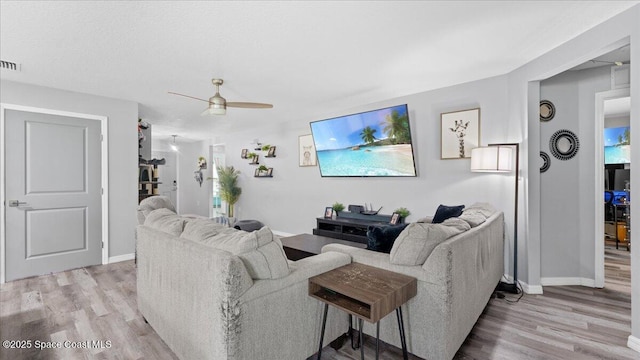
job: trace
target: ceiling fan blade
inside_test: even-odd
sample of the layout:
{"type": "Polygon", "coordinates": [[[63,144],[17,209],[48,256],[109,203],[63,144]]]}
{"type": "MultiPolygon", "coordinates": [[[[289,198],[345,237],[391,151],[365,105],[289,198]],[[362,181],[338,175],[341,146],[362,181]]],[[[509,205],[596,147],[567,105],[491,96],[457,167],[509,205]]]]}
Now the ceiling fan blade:
{"type": "Polygon", "coordinates": [[[178,93],[172,92],[167,92],[170,94],[181,96],[189,98],[206,102],[209,102],[209,100],[207,100],[191,96],[178,93]]]}
{"type": "Polygon", "coordinates": [[[272,104],[261,103],[247,102],[227,102],[226,105],[227,107],[244,108],[253,108],[257,109],[262,108],[273,108],[272,104]]]}

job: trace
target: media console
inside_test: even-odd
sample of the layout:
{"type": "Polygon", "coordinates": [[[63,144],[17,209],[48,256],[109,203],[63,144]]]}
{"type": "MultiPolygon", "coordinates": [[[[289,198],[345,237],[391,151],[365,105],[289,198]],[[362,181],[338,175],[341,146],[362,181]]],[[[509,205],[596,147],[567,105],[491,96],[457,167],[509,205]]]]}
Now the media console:
{"type": "Polygon", "coordinates": [[[339,212],[337,217],[333,218],[317,218],[317,225],[312,234],[316,235],[328,237],[367,244],[367,237],[366,235],[368,227],[372,225],[376,226],[389,225],[391,220],[391,215],[367,215],[355,213],[343,212],[339,212]]]}

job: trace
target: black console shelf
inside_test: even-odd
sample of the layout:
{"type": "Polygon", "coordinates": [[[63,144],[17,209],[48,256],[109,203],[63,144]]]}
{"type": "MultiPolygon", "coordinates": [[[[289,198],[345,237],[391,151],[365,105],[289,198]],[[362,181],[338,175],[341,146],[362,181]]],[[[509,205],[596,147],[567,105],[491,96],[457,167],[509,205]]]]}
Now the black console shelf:
{"type": "Polygon", "coordinates": [[[365,215],[358,218],[337,217],[335,218],[317,218],[317,227],[313,230],[313,234],[316,235],[367,244],[367,238],[366,233],[369,226],[374,225],[374,226],[389,225],[389,223],[391,216],[381,215],[370,217],[365,215]]]}

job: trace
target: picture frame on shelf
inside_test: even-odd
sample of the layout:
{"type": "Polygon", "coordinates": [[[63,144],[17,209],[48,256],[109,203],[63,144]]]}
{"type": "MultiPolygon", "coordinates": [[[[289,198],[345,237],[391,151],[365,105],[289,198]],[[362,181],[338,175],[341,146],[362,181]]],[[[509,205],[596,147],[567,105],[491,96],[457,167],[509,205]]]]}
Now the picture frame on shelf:
{"type": "Polygon", "coordinates": [[[398,224],[400,218],[400,214],[394,212],[391,217],[390,222],[391,225],[395,225],[398,224]]]}
{"type": "Polygon", "coordinates": [[[329,219],[331,219],[333,216],[333,208],[331,207],[326,207],[325,210],[324,214],[324,218],[329,219]]]}
{"type": "Polygon", "coordinates": [[[256,154],[256,155],[252,157],[250,164],[255,165],[259,164],[259,155],[256,154]]]}
{"type": "Polygon", "coordinates": [[[260,177],[260,172],[259,168],[256,168],[255,170],[254,177],[260,177]]]}
{"type": "Polygon", "coordinates": [[[317,162],[316,151],[312,135],[308,134],[309,135],[300,135],[298,140],[299,146],[299,166],[302,167],[313,166],[317,166],[317,162]]]}
{"type": "Polygon", "coordinates": [[[270,177],[274,176],[273,175],[273,168],[268,168],[267,172],[267,176],[270,177]]]}
{"type": "Polygon", "coordinates": [[[266,156],[267,157],[275,157],[276,146],[271,146],[268,150],[268,152],[266,156]]]}
{"type": "Polygon", "coordinates": [[[241,154],[241,158],[243,159],[247,159],[248,151],[248,149],[242,149],[241,154]]]}
{"type": "Polygon", "coordinates": [[[470,159],[471,149],[480,146],[480,108],[474,108],[465,110],[441,113],[441,160],[454,159],[470,159]]]}

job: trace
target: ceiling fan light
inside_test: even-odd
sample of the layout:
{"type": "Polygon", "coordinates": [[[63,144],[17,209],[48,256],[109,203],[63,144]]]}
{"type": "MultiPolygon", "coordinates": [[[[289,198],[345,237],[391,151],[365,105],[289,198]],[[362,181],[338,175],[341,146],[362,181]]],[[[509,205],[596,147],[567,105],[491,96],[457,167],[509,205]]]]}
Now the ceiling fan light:
{"type": "Polygon", "coordinates": [[[210,104],[210,106],[201,114],[202,116],[211,115],[225,115],[226,113],[226,107],[221,106],[216,104],[210,104]]]}

